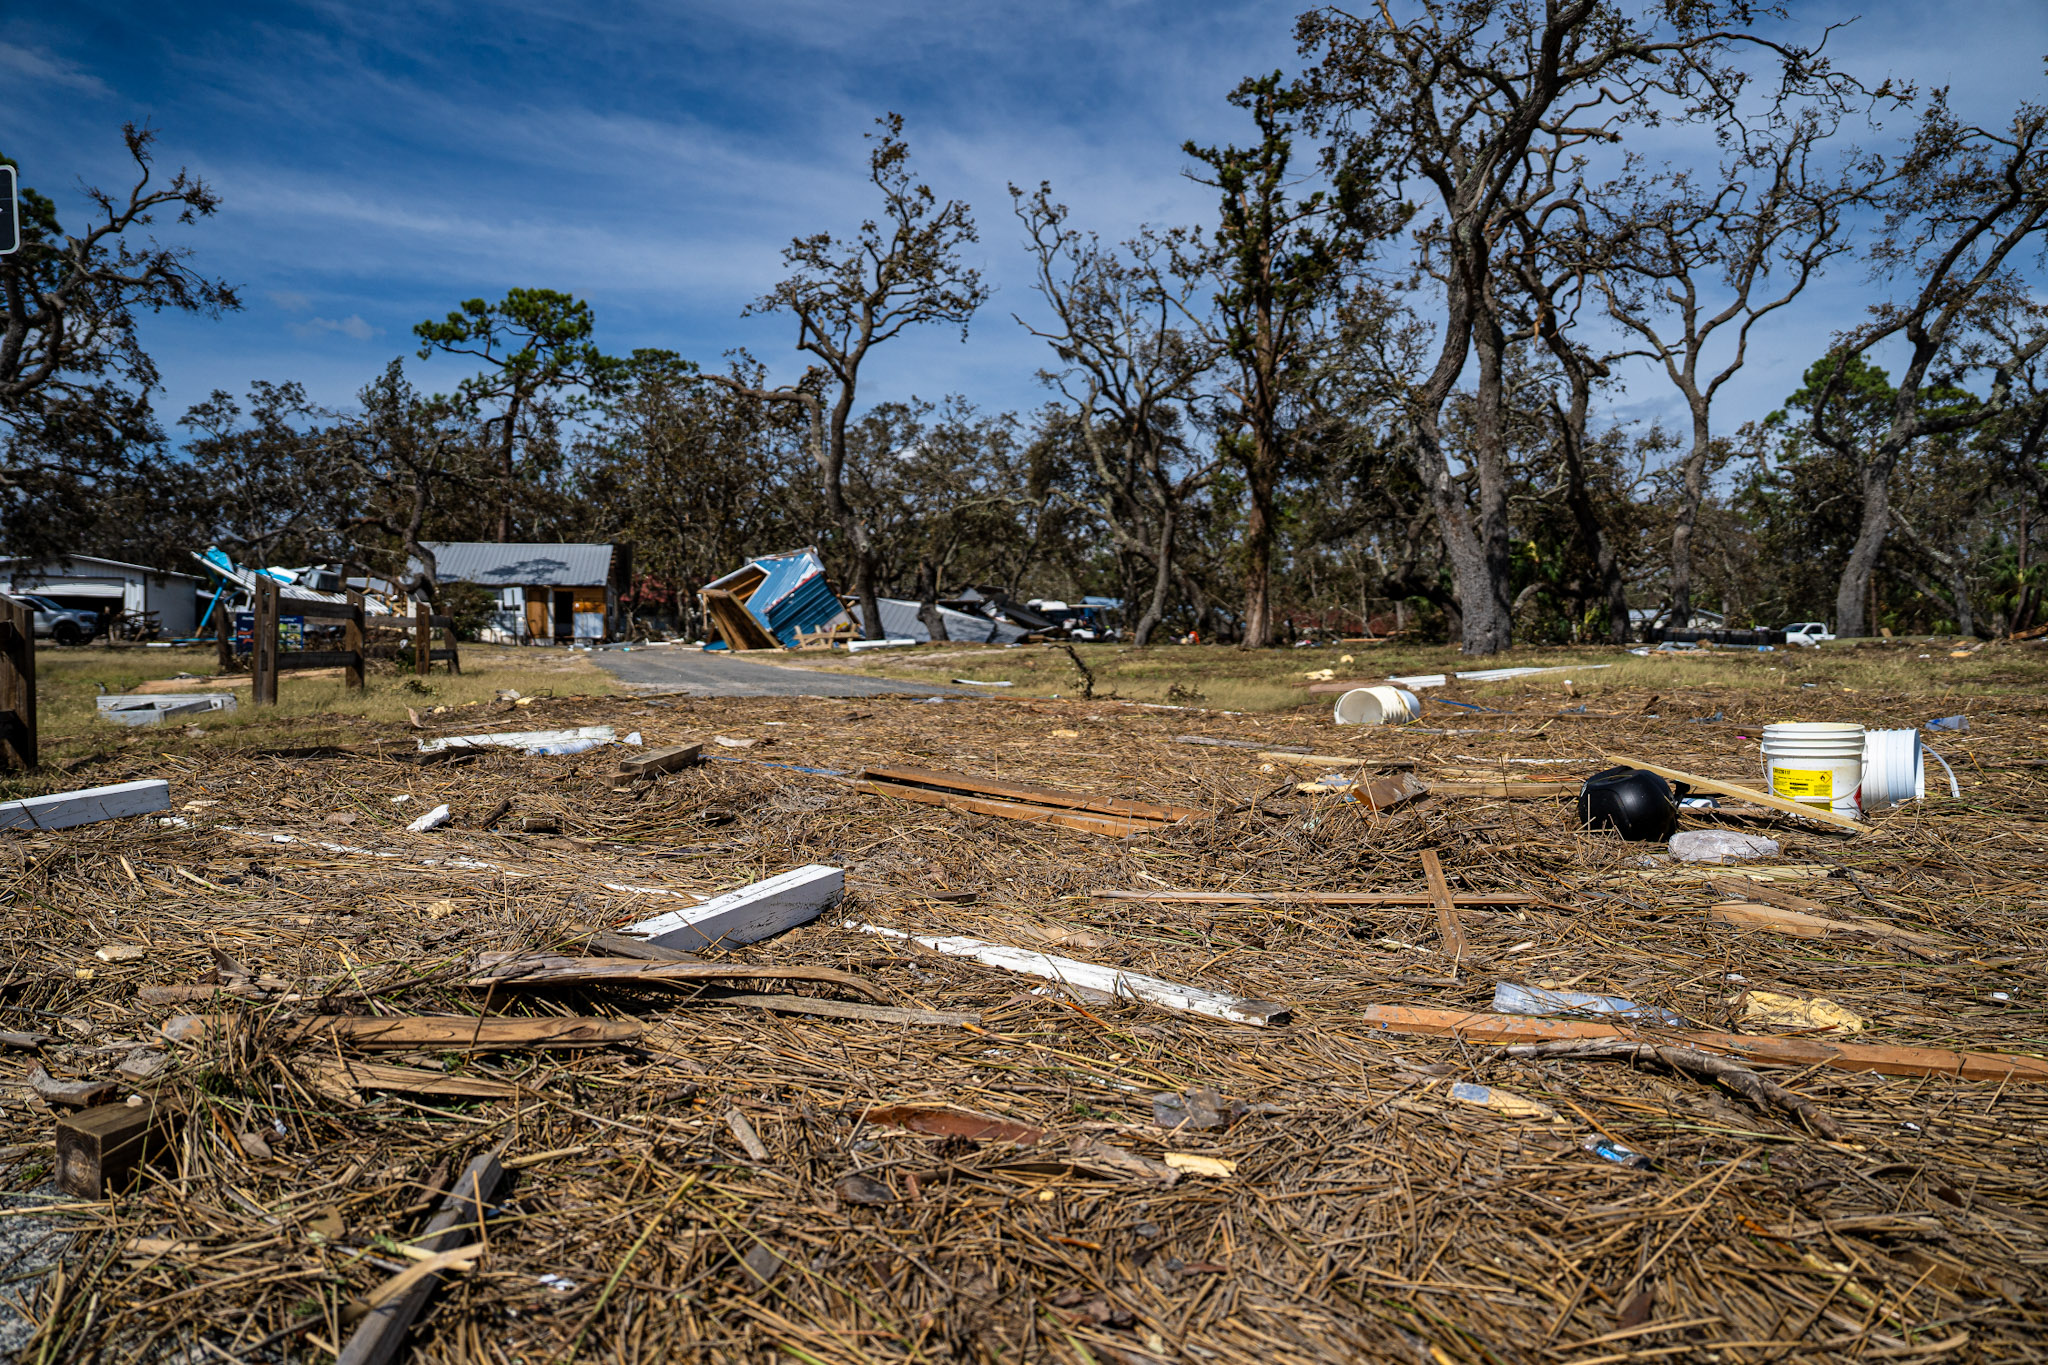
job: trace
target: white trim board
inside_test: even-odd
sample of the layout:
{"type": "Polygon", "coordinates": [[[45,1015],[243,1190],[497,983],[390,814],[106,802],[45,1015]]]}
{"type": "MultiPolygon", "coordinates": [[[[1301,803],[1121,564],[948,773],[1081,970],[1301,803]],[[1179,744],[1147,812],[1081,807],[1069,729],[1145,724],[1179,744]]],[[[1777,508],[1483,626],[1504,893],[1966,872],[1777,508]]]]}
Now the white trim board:
{"type": "Polygon", "coordinates": [[[924,936],[848,920],[843,926],[867,933],[914,942],[947,955],[969,957],[984,964],[1173,1009],[1261,1027],[1288,1022],[1290,1010],[1284,1005],[1212,992],[1116,968],[960,936],[924,936]]]}
{"type": "Polygon", "coordinates": [[[647,937],[656,946],[692,951],[709,947],[753,943],[815,918],[839,901],[844,891],[844,869],[821,865],[807,865],[683,909],[675,910],[625,928],[624,933],[647,937]]]}
{"type": "Polygon", "coordinates": [[[0,803],[0,829],[60,829],[100,821],[169,810],[168,781],[153,779],[136,781],[0,803]]]}

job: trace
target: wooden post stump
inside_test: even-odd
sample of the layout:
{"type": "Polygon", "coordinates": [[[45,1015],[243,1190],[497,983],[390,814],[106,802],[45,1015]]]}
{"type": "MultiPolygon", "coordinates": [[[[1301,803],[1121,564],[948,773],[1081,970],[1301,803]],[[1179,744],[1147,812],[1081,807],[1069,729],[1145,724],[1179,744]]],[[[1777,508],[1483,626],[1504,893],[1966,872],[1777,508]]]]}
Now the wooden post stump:
{"type": "Polygon", "coordinates": [[[0,598],[0,768],[15,766],[31,770],[38,765],[33,609],[9,599],[0,598]]]}

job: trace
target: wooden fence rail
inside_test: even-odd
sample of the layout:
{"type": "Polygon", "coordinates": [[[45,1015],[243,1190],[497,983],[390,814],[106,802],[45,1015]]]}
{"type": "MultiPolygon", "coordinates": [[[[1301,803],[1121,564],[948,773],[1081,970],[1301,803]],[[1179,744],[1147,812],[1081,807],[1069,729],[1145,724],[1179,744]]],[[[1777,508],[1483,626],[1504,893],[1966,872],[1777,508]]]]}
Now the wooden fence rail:
{"type": "MultiPolygon", "coordinates": [[[[255,622],[252,641],[253,705],[276,705],[278,673],[290,669],[342,667],[348,689],[361,692],[365,684],[364,670],[368,625],[362,593],[350,590],[345,603],[291,599],[291,613],[312,620],[343,622],[343,649],[279,653],[276,642],[284,601],[279,584],[260,574],[256,581],[255,622]]],[[[411,634],[417,671],[428,675],[435,660],[446,661],[451,674],[461,674],[459,651],[452,617],[432,614],[426,604],[417,604],[409,623],[403,615],[390,617],[391,627],[411,634]],[[432,649],[432,633],[442,631],[445,649],[432,649]]]]}

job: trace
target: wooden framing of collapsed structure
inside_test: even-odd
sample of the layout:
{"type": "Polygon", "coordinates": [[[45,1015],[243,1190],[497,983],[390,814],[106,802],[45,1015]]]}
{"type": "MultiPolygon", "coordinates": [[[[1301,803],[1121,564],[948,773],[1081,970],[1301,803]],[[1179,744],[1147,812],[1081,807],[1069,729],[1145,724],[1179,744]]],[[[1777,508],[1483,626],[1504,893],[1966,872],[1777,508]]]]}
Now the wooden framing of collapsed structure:
{"type": "Polygon", "coordinates": [[[28,770],[38,766],[34,635],[32,609],[7,597],[0,597],[0,770],[14,765],[28,770]]]}
{"type": "MultiPolygon", "coordinates": [[[[316,621],[342,621],[344,633],[342,650],[279,652],[278,635],[283,601],[281,585],[264,574],[255,579],[254,622],[251,641],[252,704],[259,706],[276,705],[279,673],[292,669],[342,667],[348,690],[361,691],[365,685],[364,668],[368,629],[363,594],[350,589],[345,603],[292,599],[293,613],[316,621]]],[[[432,614],[427,604],[417,604],[409,624],[417,673],[428,675],[435,660],[445,661],[452,675],[462,673],[453,618],[432,614]],[[444,649],[432,649],[432,637],[435,630],[442,632],[444,649]]],[[[392,617],[397,629],[407,630],[403,617],[392,617]]]]}

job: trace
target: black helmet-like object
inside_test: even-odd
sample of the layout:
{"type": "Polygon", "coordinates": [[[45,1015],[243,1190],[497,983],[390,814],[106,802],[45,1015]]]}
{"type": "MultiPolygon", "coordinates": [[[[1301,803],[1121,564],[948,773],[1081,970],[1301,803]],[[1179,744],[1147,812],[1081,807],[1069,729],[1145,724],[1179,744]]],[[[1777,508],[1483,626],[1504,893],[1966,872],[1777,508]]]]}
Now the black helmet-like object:
{"type": "Polygon", "coordinates": [[[1675,831],[1678,807],[1671,786],[1665,779],[1650,771],[1622,766],[1601,771],[1584,781],[1578,801],[1579,822],[1587,828],[1612,828],[1629,841],[1667,841],[1675,831]]]}

